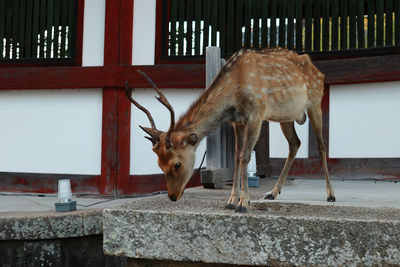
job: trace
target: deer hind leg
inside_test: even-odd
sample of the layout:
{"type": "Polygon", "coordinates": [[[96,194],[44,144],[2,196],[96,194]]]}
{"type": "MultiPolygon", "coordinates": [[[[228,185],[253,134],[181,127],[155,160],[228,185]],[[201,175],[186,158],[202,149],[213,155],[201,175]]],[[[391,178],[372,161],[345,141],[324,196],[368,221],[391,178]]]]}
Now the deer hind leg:
{"type": "Polygon", "coordinates": [[[234,130],[235,138],[235,166],[233,180],[233,184],[231,194],[228,202],[225,206],[224,209],[228,209],[232,210],[236,209],[236,205],[238,204],[240,195],[240,168],[239,157],[241,152],[243,148],[244,134],[245,129],[243,124],[235,122],[233,122],[232,125],[234,130]]]}
{"type": "Polygon", "coordinates": [[[327,160],[325,144],[324,143],[322,133],[322,111],[320,106],[315,106],[308,109],[308,114],[312,128],[314,133],[317,138],[318,144],[318,149],[321,160],[324,173],[326,182],[327,201],[330,202],[335,202],[335,199],[334,192],[331,185],[327,165],[327,160]]]}
{"type": "Polygon", "coordinates": [[[301,143],[296,133],[294,126],[294,122],[281,122],[280,125],[283,133],[287,140],[289,144],[289,154],[282,171],[277,182],[274,187],[271,193],[264,198],[272,200],[276,198],[278,194],[280,194],[284,183],[289,172],[291,166],[294,160],[301,143]]]}
{"type": "Polygon", "coordinates": [[[235,210],[237,212],[246,212],[250,202],[248,186],[247,171],[247,167],[251,157],[251,153],[255,145],[259,135],[261,127],[262,120],[254,120],[244,125],[243,134],[244,134],[243,145],[242,149],[239,156],[239,160],[241,181],[241,193],[239,203],[235,210]]]}

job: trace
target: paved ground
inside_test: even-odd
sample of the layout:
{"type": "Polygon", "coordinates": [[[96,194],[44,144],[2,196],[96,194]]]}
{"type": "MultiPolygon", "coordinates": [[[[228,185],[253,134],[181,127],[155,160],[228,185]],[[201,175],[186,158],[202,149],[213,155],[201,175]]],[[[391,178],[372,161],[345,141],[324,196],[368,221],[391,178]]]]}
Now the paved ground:
{"type": "MultiPolygon", "coordinates": [[[[326,202],[325,181],[314,179],[298,179],[296,180],[288,180],[285,185],[282,192],[274,202],[291,203],[298,203],[316,205],[348,206],[361,207],[379,207],[400,208],[400,182],[394,181],[352,180],[333,180],[332,185],[334,189],[337,201],[333,203],[326,202]]],[[[55,211],[55,204],[58,200],[57,195],[35,195],[4,193],[0,193],[0,213],[19,212],[34,212],[55,211]]],[[[133,198],[120,198],[118,199],[97,197],[88,195],[84,197],[75,197],[72,199],[77,201],[77,206],[78,210],[84,210],[108,208],[131,202],[133,198]]],[[[188,189],[181,202],[184,204],[186,195],[194,193],[205,198],[213,197],[220,200],[222,203],[228,199],[231,187],[227,186],[223,189],[219,190],[204,189],[201,187],[188,189]]],[[[259,203],[270,202],[262,199],[267,191],[271,190],[276,180],[272,179],[260,179],[260,187],[256,188],[250,188],[251,197],[252,201],[259,203]]],[[[173,205],[175,204],[168,201],[165,195],[166,203],[173,205]]]]}
{"type": "MultiPolygon", "coordinates": [[[[334,189],[336,198],[336,202],[332,203],[325,201],[326,197],[325,184],[325,180],[307,179],[291,181],[291,186],[284,187],[282,194],[278,196],[277,201],[285,203],[298,203],[314,205],[319,205],[365,207],[369,207],[374,208],[379,207],[396,208],[400,208],[400,182],[394,181],[353,180],[333,180],[332,185],[334,189]]],[[[267,202],[267,200],[261,200],[258,202],[267,202]]]]}
{"type": "MultiPolygon", "coordinates": [[[[17,212],[40,212],[55,211],[55,204],[58,200],[57,195],[48,194],[44,195],[34,194],[18,194],[1,192],[0,195],[0,213],[17,212]]],[[[101,209],[104,208],[112,207],[131,201],[131,198],[118,198],[120,199],[111,198],[97,197],[92,195],[87,197],[73,197],[72,201],[73,200],[77,201],[77,209],[80,210],[101,209]]]]}

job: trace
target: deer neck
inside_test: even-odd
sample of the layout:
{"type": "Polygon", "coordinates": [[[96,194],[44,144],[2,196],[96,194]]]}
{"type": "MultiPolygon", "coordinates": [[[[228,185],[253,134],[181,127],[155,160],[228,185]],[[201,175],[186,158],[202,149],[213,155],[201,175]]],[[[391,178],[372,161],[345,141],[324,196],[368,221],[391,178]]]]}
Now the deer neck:
{"type": "Polygon", "coordinates": [[[189,109],[178,121],[174,130],[190,133],[195,133],[200,140],[212,132],[220,125],[224,122],[230,120],[232,116],[231,115],[233,108],[233,94],[221,85],[221,83],[217,84],[213,83],[192,105],[189,109]]]}

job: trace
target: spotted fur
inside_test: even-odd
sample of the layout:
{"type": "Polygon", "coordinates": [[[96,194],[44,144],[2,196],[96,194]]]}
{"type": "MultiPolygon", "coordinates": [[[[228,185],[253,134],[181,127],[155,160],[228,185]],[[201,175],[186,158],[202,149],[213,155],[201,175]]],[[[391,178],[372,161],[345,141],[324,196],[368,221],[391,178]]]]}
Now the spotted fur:
{"type": "Polygon", "coordinates": [[[294,121],[302,125],[306,120],[305,111],[309,115],[310,122],[318,141],[318,146],[326,179],[327,201],[334,201],[335,197],[330,183],[326,160],[326,153],[322,135],[322,120],[321,103],[324,87],[324,76],[312,63],[308,55],[300,55],[287,49],[278,48],[274,49],[250,50],[241,49],[231,57],[211,84],[178,121],[171,136],[172,148],[164,146],[165,133],[161,134],[159,143],[152,148],[158,156],[158,162],[160,167],[166,175],[168,193],[171,200],[177,200],[182,196],[185,185],[193,173],[194,154],[200,140],[212,132],[222,123],[227,121],[231,122],[235,130],[236,144],[234,181],[231,196],[225,208],[235,208],[240,212],[246,210],[249,203],[249,197],[247,183],[247,166],[250,156],[260,132],[261,125],[264,120],[280,122],[283,132],[289,143],[289,155],[281,174],[274,188],[267,198],[274,199],[281,191],[284,182],[300,145],[300,141],[294,129],[294,121]],[[240,180],[242,180],[240,193],[239,194],[240,180]]]}

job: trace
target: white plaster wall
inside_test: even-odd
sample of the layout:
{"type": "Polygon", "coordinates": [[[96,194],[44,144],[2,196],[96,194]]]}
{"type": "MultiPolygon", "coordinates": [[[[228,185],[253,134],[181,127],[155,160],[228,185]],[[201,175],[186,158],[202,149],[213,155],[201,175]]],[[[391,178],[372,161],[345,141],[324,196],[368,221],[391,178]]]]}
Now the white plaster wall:
{"type": "Polygon", "coordinates": [[[9,172],[63,173],[74,174],[100,174],[101,168],[101,141],[102,119],[102,89],[77,89],[75,90],[14,90],[0,91],[0,171],[9,172]]]}
{"type": "Polygon", "coordinates": [[[395,82],[331,86],[330,90],[329,155],[332,158],[365,158],[388,157],[400,157],[400,140],[399,136],[400,130],[400,81],[395,82]]]}
{"type": "Polygon", "coordinates": [[[132,60],[132,65],[154,65],[155,59],[155,41],[156,19],[156,0],[135,0],[134,3],[133,30],[132,60]]]}
{"type": "Polygon", "coordinates": [[[105,25],[105,0],[85,0],[84,15],[83,43],[82,60],[82,66],[104,66],[104,47],[105,25]]]}
{"type": "MultiPolygon", "coordinates": [[[[289,151],[289,146],[287,141],[281,130],[279,123],[275,122],[269,122],[269,140],[270,158],[287,158],[289,151]]],[[[309,121],[307,117],[307,121],[302,125],[298,125],[295,121],[295,126],[296,132],[301,142],[301,145],[297,153],[296,158],[308,158],[309,134],[309,127],[308,123],[309,121]]]]}
{"type": "MultiPolygon", "coordinates": [[[[154,174],[162,172],[158,166],[156,154],[152,150],[152,146],[151,142],[144,138],[146,134],[140,129],[138,125],[150,127],[150,124],[146,115],[141,111],[132,105],[131,114],[131,148],[130,171],[131,174],[154,174]]],[[[157,129],[167,131],[170,124],[170,113],[165,107],[154,98],[154,94],[152,89],[133,89],[133,98],[150,111],[156,124],[157,129]]],[[[174,107],[176,120],[185,112],[193,101],[200,95],[203,90],[201,89],[164,89],[162,91],[165,95],[170,103],[174,107]]],[[[197,150],[195,168],[199,166],[206,148],[204,139],[200,144],[197,150]]],[[[202,167],[206,167],[204,163],[202,167]]]]}

